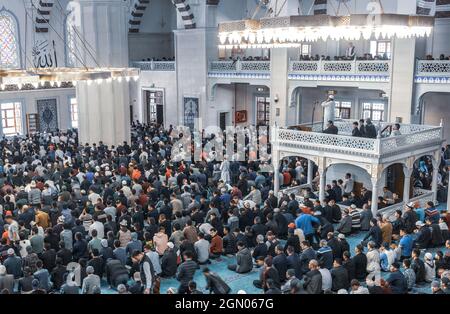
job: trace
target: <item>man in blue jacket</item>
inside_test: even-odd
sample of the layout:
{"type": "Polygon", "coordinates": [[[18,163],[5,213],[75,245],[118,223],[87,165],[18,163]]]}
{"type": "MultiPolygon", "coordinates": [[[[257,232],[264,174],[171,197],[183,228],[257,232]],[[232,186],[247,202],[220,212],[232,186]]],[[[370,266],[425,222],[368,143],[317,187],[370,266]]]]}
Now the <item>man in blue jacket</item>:
{"type": "Polygon", "coordinates": [[[333,265],[333,252],[331,248],[328,245],[326,240],[321,240],[320,243],[320,249],[317,251],[317,255],[319,263],[323,267],[328,269],[328,270],[332,269],[333,265]]]}
{"type": "Polygon", "coordinates": [[[399,263],[395,262],[391,264],[390,270],[391,272],[386,281],[388,282],[394,294],[406,294],[408,290],[408,286],[407,281],[405,277],[401,271],[400,273],[400,267],[399,263]]]}
{"type": "Polygon", "coordinates": [[[309,214],[303,213],[302,213],[296,218],[295,223],[296,227],[302,229],[306,240],[308,240],[311,244],[313,243],[315,230],[313,226],[313,223],[320,224],[320,223],[319,219],[309,214]]]}

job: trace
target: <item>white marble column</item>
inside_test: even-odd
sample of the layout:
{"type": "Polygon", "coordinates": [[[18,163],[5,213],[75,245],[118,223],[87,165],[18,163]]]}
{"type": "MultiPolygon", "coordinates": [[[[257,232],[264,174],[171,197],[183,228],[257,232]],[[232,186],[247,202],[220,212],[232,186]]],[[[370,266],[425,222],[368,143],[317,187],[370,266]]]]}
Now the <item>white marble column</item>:
{"type": "Polygon", "coordinates": [[[320,171],[319,191],[319,198],[320,202],[323,202],[325,198],[325,194],[326,176],[326,171],[320,171]]]}
{"type": "Polygon", "coordinates": [[[411,181],[412,169],[409,169],[405,167],[403,168],[404,176],[404,185],[403,196],[403,200],[405,203],[409,202],[410,197],[411,181]]]}
{"type": "MultiPolygon", "coordinates": [[[[90,0],[76,0],[77,10],[80,17],[80,24],[77,28],[83,41],[77,39],[76,43],[83,65],[80,61],[77,67],[84,66],[95,68],[100,67],[128,67],[128,29],[127,2],[122,0],[104,0],[100,1],[90,0]]],[[[124,77],[120,82],[111,80],[94,81],[90,82],[82,81],[77,84],[77,98],[79,109],[79,138],[81,143],[95,143],[102,141],[108,145],[117,145],[131,140],[130,123],[130,112],[129,83],[124,77]]]]}
{"type": "Polygon", "coordinates": [[[313,163],[312,161],[308,159],[308,163],[307,176],[307,184],[311,186],[312,186],[313,174],[313,163]]]}
{"type": "Polygon", "coordinates": [[[279,165],[278,160],[276,161],[272,161],[273,165],[274,187],[274,195],[277,196],[280,189],[280,182],[279,169],[279,165]]]}
{"type": "Polygon", "coordinates": [[[447,211],[450,207],[450,167],[448,167],[447,170],[449,173],[448,172],[449,178],[447,188],[447,211]]]}
{"type": "Polygon", "coordinates": [[[373,217],[374,217],[377,215],[378,209],[378,194],[379,182],[378,178],[373,178],[373,176],[371,180],[372,182],[372,192],[371,209],[373,217]]]}
{"type": "Polygon", "coordinates": [[[416,57],[415,55],[416,39],[412,38],[398,39],[399,38],[393,40],[392,64],[391,87],[389,102],[389,110],[390,114],[387,114],[386,118],[393,122],[398,116],[403,118],[402,123],[410,123],[411,117],[411,105],[413,101],[414,81],[414,76],[416,57]]]}
{"type": "Polygon", "coordinates": [[[438,176],[438,167],[434,161],[433,164],[433,169],[432,180],[432,184],[431,188],[433,193],[433,202],[436,202],[437,200],[437,194],[438,176]]]}
{"type": "Polygon", "coordinates": [[[271,49],[271,68],[270,91],[271,102],[270,113],[270,123],[272,126],[275,122],[279,126],[284,127],[287,123],[287,112],[290,95],[288,95],[288,69],[289,65],[288,50],[287,48],[278,48],[276,49],[271,49]]]}

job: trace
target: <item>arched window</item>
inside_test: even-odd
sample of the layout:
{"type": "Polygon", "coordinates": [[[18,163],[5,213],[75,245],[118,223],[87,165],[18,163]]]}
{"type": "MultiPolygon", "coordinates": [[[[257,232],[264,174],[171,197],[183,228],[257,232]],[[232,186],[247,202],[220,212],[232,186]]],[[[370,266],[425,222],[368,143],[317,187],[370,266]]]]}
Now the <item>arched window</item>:
{"type": "Polygon", "coordinates": [[[74,53],[76,48],[76,36],[74,28],[74,13],[72,12],[67,16],[66,23],[65,35],[66,45],[66,62],[68,67],[75,67],[76,65],[76,58],[74,53]]]}
{"type": "Polygon", "coordinates": [[[20,44],[18,38],[18,27],[17,22],[13,15],[4,10],[0,12],[0,68],[20,68],[19,46],[20,44]]]}

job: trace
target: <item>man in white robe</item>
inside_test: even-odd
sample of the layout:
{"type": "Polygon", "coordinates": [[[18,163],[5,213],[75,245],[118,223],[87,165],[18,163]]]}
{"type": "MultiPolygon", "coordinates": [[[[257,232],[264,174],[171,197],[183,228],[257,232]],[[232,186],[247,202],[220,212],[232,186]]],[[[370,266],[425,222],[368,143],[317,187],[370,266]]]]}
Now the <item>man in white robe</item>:
{"type": "Polygon", "coordinates": [[[328,121],[335,121],[335,106],[334,95],[329,95],[326,101],[322,102],[321,107],[322,105],[323,111],[323,127],[325,127],[327,125],[328,121]]]}

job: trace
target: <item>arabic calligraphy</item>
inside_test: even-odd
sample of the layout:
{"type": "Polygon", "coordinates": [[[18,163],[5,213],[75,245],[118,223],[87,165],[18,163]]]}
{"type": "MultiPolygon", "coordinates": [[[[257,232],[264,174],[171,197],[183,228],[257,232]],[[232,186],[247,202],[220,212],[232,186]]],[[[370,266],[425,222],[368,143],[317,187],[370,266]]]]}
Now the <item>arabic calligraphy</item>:
{"type": "Polygon", "coordinates": [[[58,63],[57,58],[55,41],[53,40],[50,44],[48,40],[44,40],[40,41],[37,41],[35,45],[32,50],[33,62],[35,68],[47,68],[58,67],[58,63]]]}

